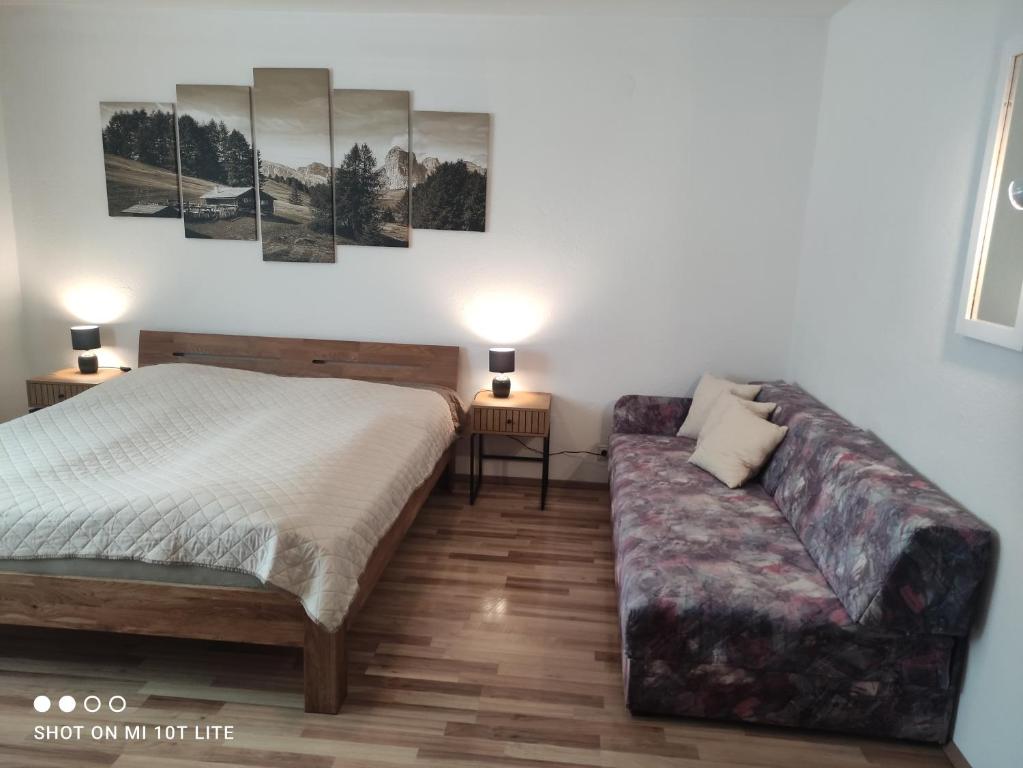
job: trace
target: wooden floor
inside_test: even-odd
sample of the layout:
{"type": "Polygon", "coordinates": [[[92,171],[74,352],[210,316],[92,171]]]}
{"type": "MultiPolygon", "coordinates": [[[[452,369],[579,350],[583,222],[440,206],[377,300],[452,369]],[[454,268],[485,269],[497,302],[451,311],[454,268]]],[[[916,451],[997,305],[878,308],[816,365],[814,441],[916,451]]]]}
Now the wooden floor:
{"type": "Polygon", "coordinates": [[[92,634],[13,629],[0,629],[0,766],[154,768],[256,766],[349,767],[418,766],[470,768],[476,766],[649,768],[653,766],[809,768],[923,768],[950,765],[935,747],[706,722],[631,717],[623,707],[606,492],[552,488],[547,511],[539,513],[533,487],[489,485],[472,508],[462,495],[437,494],[427,504],[353,629],[351,692],[340,716],[308,715],[302,712],[302,668],[298,651],[92,634]],[[65,743],[33,741],[34,725],[146,723],[146,741],[84,739],[65,743]],[[56,699],[66,692],[76,697],[124,695],[128,707],[122,714],[36,713],[30,704],[38,693],[56,699]],[[233,742],[196,741],[195,725],[234,725],[233,742]],[[186,736],[156,740],[157,726],[186,725],[186,736]]]}

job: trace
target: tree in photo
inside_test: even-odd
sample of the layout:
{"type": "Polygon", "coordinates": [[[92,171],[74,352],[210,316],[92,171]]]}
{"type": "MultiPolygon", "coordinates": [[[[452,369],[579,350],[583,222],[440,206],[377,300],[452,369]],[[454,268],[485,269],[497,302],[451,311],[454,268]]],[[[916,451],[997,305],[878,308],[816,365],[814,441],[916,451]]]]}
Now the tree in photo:
{"type": "Polygon", "coordinates": [[[395,219],[400,222],[405,223],[409,222],[409,189],[407,185],[397,205],[395,213],[395,219]]]}
{"type": "Polygon", "coordinates": [[[204,142],[202,127],[189,115],[182,115],[178,121],[178,127],[180,146],[181,173],[185,176],[197,177],[201,166],[200,156],[204,142]]]}
{"type": "Polygon", "coordinates": [[[209,136],[209,141],[214,151],[216,163],[219,170],[224,174],[226,155],[226,143],[228,136],[228,131],[224,122],[211,119],[207,124],[206,128],[209,136]]]}
{"type": "Polygon", "coordinates": [[[177,122],[181,146],[182,174],[228,186],[251,186],[253,181],[252,148],[245,136],[236,130],[228,131],[225,123],[211,120],[201,125],[188,114],[181,116],[177,122]]]}
{"type": "Polygon", "coordinates": [[[464,161],[441,163],[427,179],[415,188],[412,210],[412,226],[418,228],[471,231],[485,231],[486,193],[486,173],[478,173],[469,169],[464,161]]]}
{"type": "Polygon", "coordinates": [[[116,112],[109,120],[102,133],[104,149],[106,153],[137,161],[137,152],[139,128],[143,120],[147,119],[148,115],[145,110],[132,110],[131,112],[123,111],[116,112]]]}
{"type": "Polygon", "coordinates": [[[227,184],[231,186],[251,186],[253,182],[253,154],[251,145],[242,133],[235,129],[226,137],[224,152],[225,157],[224,164],[227,176],[227,184]]]}
{"type": "Polygon", "coordinates": [[[313,219],[309,226],[316,231],[333,235],[334,227],[333,213],[334,213],[333,197],[330,184],[317,184],[308,188],[309,204],[313,214],[313,219]]]}
{"type": "Polygon", "coordinates": [[[109,120],[102,133],[104,152],[151,165],[176,173],[177,167],[173,119],[172,113],[159,110],[149,112],[143,108],[116,112],[109,120]]]}
{"type": "Polygon", "coordinates": [[[260,150],[256,149],[256,166],[258,181],[261,186],[267,181],[267,177],[264,171],[263,163],[260,150]]]}
{"type": "Polygon", "coordinates": [[[206,180],[223,183],[225,179],[225,172],[221,162],[214,121],[211,121],[199,128],[196,135],[198,142],[196,172],[192,175],[206,180]]]}
{"type": "Polygon", "coordinates": [[[301,205],[302,203],[300,182],[294,178],[289,179],[289,186],[290,190],[288,200],[289,203],[295,205],[301,205]]]}
{"type": "Polygon", "coordinates": [[[174,119],[171,113],[158,110],[149,114],[148,120],[144,121],[139,131],[139,161],[172,172],[177,172],[174,124],[174,119]]]}
{"type": "Polygon", "coordinates": [[[382,208],[381,199],[385,189],[385,172],[377,166],[377,160],[368,145],[355,143],[347,153],[341,165],[334,173],[334,204],[336,232],[359,243],[369,244],[377,242],[381,237],[382,208]]]}

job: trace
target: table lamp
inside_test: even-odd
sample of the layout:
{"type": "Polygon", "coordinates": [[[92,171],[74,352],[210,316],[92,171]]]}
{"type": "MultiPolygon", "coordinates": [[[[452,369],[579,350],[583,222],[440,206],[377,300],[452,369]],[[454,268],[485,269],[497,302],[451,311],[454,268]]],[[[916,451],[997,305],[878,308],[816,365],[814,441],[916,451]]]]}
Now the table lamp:
{"type": "Polygon", "coordinates": [[[492,382],[492,392],[494,397],[501,398],[507,398],[510,393],[510,379],[504,374],[515,371],[515,350],[511,348],[490,348],[489,353],[489,372],[497,373],[492,382]]]}
{"type": "Polygon", "coordinates": [[[98,361],[94,350],[101,348],[100,330],[98,325],[84,325],[71,327],[72,345],[75,350],[83,352],[78,357],[79,372],[83,374],[94,374],[98,372],[98,361]]]}

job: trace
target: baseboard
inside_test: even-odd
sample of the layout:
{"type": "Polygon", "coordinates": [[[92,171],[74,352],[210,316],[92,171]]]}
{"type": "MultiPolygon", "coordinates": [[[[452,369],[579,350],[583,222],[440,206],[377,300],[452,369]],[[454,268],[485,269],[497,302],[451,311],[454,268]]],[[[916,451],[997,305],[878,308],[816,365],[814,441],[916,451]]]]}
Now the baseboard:
{"type": "Polygon", "coordinates": [[[969,762],[955,744],[954,742],[949,742],[943,748],[946,755],[954,768],[972,768],[969,762]]]}
{"type": "MultiPolygon", "coordinates": [[[[524,477],[484,474],[483,479],[484,485],[490,484],[520,486],[539,486],[540,480],[534,477],[524,477]]],[[[550,487],[577,489],[605,490],[609,487],[607,482],[556,479],[552,478],[548,481],[550,487]]],[[[460,482],[468,484],[469,477],[468,473],[455,473],[455,479],[460,482]]]]}

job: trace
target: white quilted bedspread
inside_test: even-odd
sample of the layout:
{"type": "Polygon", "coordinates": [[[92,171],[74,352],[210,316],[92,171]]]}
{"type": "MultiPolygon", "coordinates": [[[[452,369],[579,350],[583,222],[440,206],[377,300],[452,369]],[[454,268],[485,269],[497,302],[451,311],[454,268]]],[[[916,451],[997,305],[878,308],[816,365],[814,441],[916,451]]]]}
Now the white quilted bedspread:
{"type": "Polygon", "coordinates": [[[309,615],[332,631],[342,623],[372,550],[396,518],[410,495],[429,475],[456,433],[447,401],[436,391],[341,379],[297,379],[197,365],[173,364],[139,369],[50,408],[0,426],[0,558],[108,558],[203,565],[246,572],[298,596],[309,615]]]}

